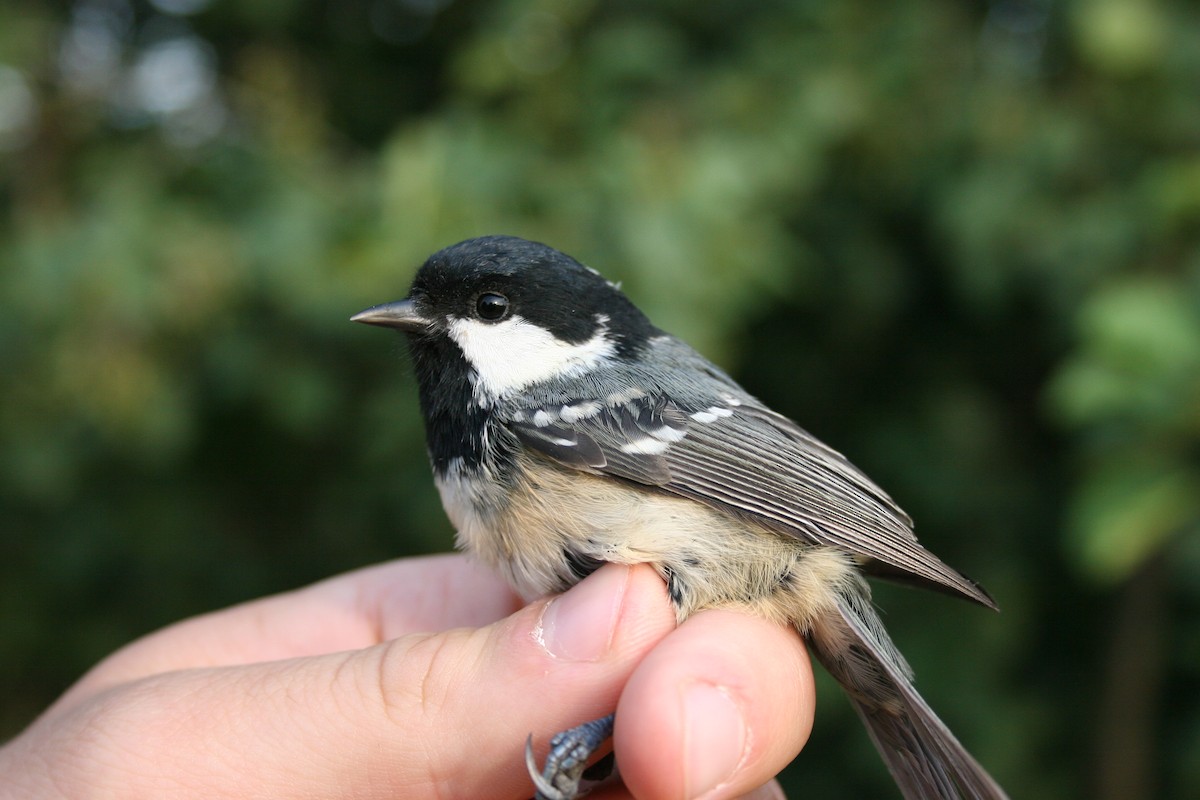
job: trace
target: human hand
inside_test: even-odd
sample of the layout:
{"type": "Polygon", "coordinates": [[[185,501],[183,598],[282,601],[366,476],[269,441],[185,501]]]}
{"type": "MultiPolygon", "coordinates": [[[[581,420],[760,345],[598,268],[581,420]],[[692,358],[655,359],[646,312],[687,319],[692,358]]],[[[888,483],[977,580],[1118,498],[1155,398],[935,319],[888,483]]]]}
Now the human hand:
{"type": "Polygon", "coordinates": [[[615,744],[623,785],[602,788],[596,798],[734,797],[750,792],[782,796],[772,778],[801,749],[811,727],[815,693],[807,655],[795,632],[743,615],[717,610],[698,613],[676,629],[664,586],[651,568],[608,565],[565,594],[524,607],[499,578],[457,555],[402,560],[339,576],[308,587],[180,622],[128,645],[98,664],[18,737],[0,748],[0,780],[15,797],[295,798],[352,797],[528,798],[533,792],[522,758],[525,739],[532,730],[541,756],[550,734],[617,709],[615,744]]]}

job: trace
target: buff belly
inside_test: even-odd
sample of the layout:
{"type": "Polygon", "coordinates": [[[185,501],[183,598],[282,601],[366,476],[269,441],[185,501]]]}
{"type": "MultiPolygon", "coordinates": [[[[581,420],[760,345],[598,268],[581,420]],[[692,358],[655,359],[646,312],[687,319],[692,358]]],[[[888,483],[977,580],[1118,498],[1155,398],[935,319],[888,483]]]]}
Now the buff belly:
{"type": "Polygon", "coordinates": [[[592,562],[653,565],[665,579],[680,622],[696,610],[709,607],[737,607],[782,623],[791,623],[807,634],[814,622],[835,607],[839,593],[864,586],[848,554],[831,547],[809,545],[743,521],[698,502],[541,462],[536,470],[520,470],[528,478],[505,491],[484,476],[466,476],[454,470],[437,481],[444,505],[458,531],[458,546],[500,570],[526,599],[564,590],[581,578],[577,564],[592,562]]]}

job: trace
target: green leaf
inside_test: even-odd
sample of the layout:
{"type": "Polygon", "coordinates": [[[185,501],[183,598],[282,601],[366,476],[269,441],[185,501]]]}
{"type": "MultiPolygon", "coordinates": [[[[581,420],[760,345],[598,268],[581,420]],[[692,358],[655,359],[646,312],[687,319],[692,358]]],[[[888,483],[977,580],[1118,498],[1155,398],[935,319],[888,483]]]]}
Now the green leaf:
{"type": "Polygon", "coordinates": [[[1176,463],[1112,458],[1080,482],[1072,502],[1068,544],[1076,566],[1097,582],[1111,584],[1125,579],[1143,562],[1161,549],[1175,536],[1200,525],[1200,477],[1195,470],[1176,463]]]}

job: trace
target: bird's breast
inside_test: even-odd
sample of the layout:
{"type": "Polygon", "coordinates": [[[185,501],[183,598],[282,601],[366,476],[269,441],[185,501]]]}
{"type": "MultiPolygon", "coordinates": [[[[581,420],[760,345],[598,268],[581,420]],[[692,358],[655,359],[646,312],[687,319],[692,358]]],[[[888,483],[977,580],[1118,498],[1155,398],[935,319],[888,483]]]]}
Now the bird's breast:
{"type": "Polygon", "coordinates": [[[457,530],[457,545],[501,571],[525,599],[566,590],[602,562],[652,564],[667,582],[669,594],[681,621],[698,609],[719,606],[747,608],[761,616],[807,628],[810,620],[831,606],[846,583],[859,581],[849,557],[836,549],[802,544],[698,502],[600,476],[564,469],[527,452],[518,457],[518,479],[506,485],[481,471],[469,472],[451,470],[437,480],[444,505],[457,530]]]}

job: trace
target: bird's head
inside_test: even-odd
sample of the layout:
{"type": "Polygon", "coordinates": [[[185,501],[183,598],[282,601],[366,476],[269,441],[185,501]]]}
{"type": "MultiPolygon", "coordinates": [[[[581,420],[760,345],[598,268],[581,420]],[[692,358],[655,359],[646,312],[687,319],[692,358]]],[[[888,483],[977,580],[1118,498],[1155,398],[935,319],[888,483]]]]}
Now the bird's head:
{"type": "Polygon", "coordinates": [[[407,332],[421,381],[434,378],[427,373],[447,357],[446,344],[453,345],[450,357],[462,355],[476,398],[491,402],[549,379],[575,377],[618,359],[632,359],[658,331],[615,285],[566,254],[545,245],[510,236],[489,236],[463,241],[431,255],[418,272],[406,299],[366,309],[351,320],[407,332]]]}

